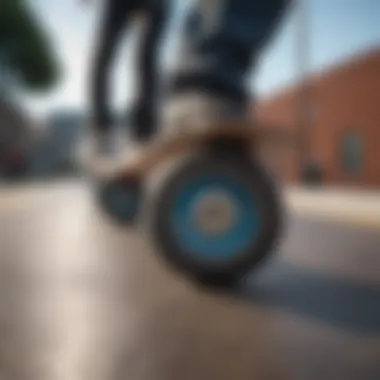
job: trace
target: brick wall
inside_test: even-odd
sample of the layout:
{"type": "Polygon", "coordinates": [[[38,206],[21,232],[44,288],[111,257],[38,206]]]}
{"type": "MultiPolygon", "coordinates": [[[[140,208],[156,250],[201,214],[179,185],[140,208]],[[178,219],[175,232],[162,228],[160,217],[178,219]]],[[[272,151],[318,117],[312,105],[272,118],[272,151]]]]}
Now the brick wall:
{"type": "MultiPolygon", "coordinates": [[[[313,122],[308,137],[310,142],[309,149],[310,153],[322,166],[325,178],[327,184],[366,187],[370,188],[375,187],[380,188],[380,50],[369,52],[328,70],[310,79],[309,86],[313,122]],[[343,134],[349,131],[358,133],[363,146],[362,167],[358,172],[351,174],[343,169],[340,154],[340,148],[343,134]]],[[[295,86],[266,99],[259,101],[255,108],[255,116],[260,123],[274,125],[279,129],[291,132],[299,131],[299,102],[300,86],[295,86]]],[[[296,182],[298,177],[300,157],[298,150],[294,150],[289,156],[286,169],[278,171],[280,175],[285,182],[296,182]]]]}

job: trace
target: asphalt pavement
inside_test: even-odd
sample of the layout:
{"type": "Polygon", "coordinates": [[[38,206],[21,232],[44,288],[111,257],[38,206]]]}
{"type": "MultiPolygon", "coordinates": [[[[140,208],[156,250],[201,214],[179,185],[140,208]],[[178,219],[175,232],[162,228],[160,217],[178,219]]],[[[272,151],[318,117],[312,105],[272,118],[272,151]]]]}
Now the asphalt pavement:
{"type": "Polygon", "coordinates": [[[309,217],[290,210],[286,234],[270,262],[243,282],[237,291],[229,293],[202,288],[183,277],[164,264],[149,242],[139,231],[113,225],[102,216],[94,205],[88,185],[76,180],[0,188],[0,379],[131,380],[220,380],[229,379],[380,380],[380,229],[359,224],[309,217]]]}

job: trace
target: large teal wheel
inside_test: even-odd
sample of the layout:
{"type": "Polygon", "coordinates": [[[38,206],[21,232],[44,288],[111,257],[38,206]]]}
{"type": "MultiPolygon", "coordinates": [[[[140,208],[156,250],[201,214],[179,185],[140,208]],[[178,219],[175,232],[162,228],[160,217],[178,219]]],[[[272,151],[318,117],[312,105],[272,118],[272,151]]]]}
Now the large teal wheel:
{"type": "Polygon", "coordinates": [[[279,199],[272,182],[263,169],[244,156],[232,157],[209,154],[189,161],[169,176],[159,190],[149,212],[150,230],[161,254],[172,264],[203,282],[228,283],[238,280],[262,262],[272,251],[280,233],[281,211],[279,199]]]}
{"type": "Polygon", "coordinates": [[[139,213],[142,195],[142,191],[140,181],[136,180],[120,178],[115,179],[100,184],[98,190],[98,200],[103,211],[110,219],[119,224],[130,225],[134,225],[139,213]]]}

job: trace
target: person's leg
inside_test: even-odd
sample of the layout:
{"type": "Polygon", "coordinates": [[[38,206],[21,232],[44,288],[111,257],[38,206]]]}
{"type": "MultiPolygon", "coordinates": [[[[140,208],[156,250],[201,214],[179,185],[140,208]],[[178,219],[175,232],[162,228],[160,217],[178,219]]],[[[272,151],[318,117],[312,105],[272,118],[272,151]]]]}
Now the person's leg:
{"type": "Polygon", "coordinates": [[[146,24],[146,28],[142,37],[142,43],[139,49],[136,68],[137,84],[137,91],[136,100],[133,107],[131,125],[133,138],[141,142],[146,141],[152,137],[156,131],[158,120],[158,108],[160,76],[159,74],[161,41],[167,25],[170,8],[170,0],[160,0],[147,5],[145,10],[146,24]]]}
{"type": "Polygon", "coordinates": [[[218,113],[235,113],[237,118],[241,118],[245,111],[249,98],[248,92],[246,87],[248,75],[262,49],[275,30],[290,0],[204,0],[199,2],[187,19],[184,44],[184,50],[181,54],[181,60],[172,77],[172,86],[171,91],[172,101],[168,103],[178,112],[179,108],[185,109],[190,96],[189,94],[194,94],[190,103],[195,104],[197,99],[203,111],[218,113]],[[183,99],[183,106],[178,103],[183,99]]]}
{"type": "Polygon", "coordinates": [[[93,61],[91,84],[90,89],[91,111],[91,122],[93,131],[96,135],[100,135],[99,140],[103,139],[109,132],[113,123],[109,102],[109,75],[115,52],[121,36],[127,25],[128,17],[128,13],[131,9],[126,0],[109,0],[105,1],[98,38],[95,54],[93,61]]]}

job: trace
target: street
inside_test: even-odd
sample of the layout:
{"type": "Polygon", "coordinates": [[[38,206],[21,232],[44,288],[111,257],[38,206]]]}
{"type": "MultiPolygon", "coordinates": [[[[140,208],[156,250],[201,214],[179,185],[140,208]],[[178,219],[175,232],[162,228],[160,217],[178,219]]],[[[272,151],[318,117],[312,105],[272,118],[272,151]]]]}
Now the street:
{"type": "Polygon", "coordinates": [[[380,380],[380,228],[312,218],[290,211],[286,234],[273,259],[242,283],[240,290],[233,294],[207,290],[192,283],[164,264],[140,232],[112,225],[98,211],[92,201],[90,188],[77,179],[41,184],[31,184],[14,189],[0,188],[0,379],[77,380],[81,379],[176,380],[272,379],[317,380],[380,380]]]}

